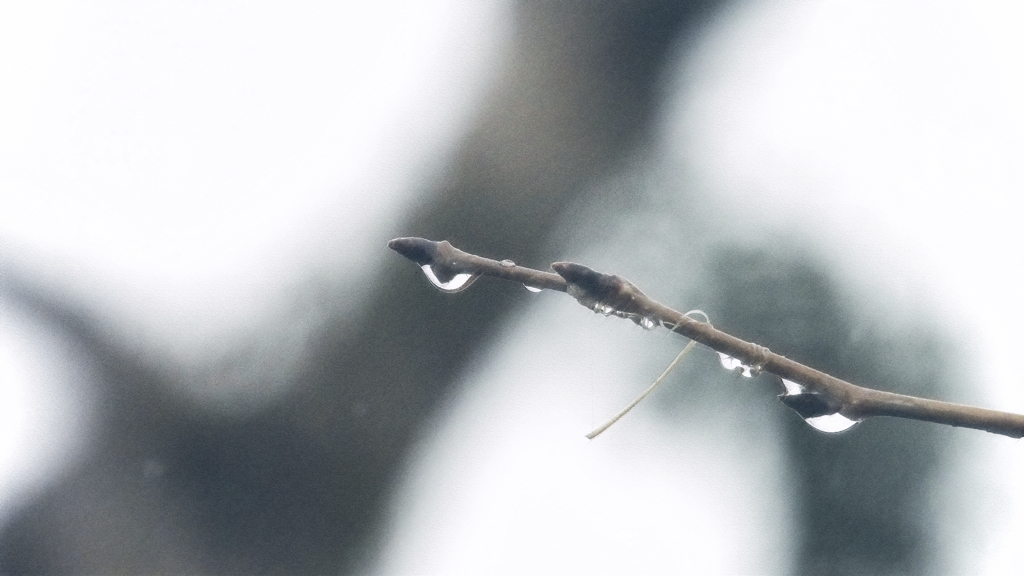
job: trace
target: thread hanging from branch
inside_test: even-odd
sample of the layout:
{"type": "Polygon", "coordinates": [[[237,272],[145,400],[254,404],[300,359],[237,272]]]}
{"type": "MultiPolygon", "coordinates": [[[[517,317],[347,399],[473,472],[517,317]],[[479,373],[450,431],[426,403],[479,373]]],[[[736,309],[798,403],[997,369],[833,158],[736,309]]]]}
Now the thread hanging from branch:
{"type": "MultiPolygon", "coordinates": [[[[689,353],[696,345],[698,342],[691,340],[675,358],[658,378],[635,399],[621,411],[604,424],[586,435],[587,439],[594,439],[614,424],[629,412],[660,385],[664,380],[689,353]]],[[[706,323],[710,324],[710,321],[706,313],[700,310],[690,310],[683,315],[688,317],[692,314],[699,314],[703,316],[706,323]]]]}

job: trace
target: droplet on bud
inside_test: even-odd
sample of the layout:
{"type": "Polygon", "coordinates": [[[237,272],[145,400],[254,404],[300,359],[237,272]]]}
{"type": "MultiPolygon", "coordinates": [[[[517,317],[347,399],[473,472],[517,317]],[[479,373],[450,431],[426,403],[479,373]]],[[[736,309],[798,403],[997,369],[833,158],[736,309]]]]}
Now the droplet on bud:
{"type": "Polygon", "coordinates": [[[430,265],[422,265],[421,268],[428,279],[435,287],[444,292],[449,293],[455,293],[464,290],[478,278],[479,274],[461,273],[456,274],[449,280],[444,282],[439,279],[430,265]]]}
{"type": "Polygon", "coordinates": [[[830,433],[836,433],[844,431],[854,426],[857,422],[846,417],[839,413],[804,419],[808,424],[820,431],[830,433]]]}
{"type": "Polygon", "coordinates": [[[791,381],[785,379],[781,379],[786,391],[785,394],[787,396],[800,394],[804,392],[804,387],[798,384],[791,381]]]}
{"type": "Polygon", "coordinates": [[[828,397],[821,394],[806,392],[804,387],[787,379],[782,379],[786,392],[779,397],[782,402],[795,411],[811,426],[818,430],[829,433],[843,432],[859,422],[848,418],[839,413],[835,402],[829,402],[828,397]]]}
{"type": "Polygon", "coordinates": [[[646,330],[650,330],[655,328],[659,324],[654,319],[647,317],[642,317],[639,321],[639,325],[646,330]]]}
{"type": "Polygon", "coordinates": [[[742,376],[749,378],[753,377],[754,373],[750,366],[743,364],[740,360],[720,352],[719,351],[720,362],[725,369],[732,371],[739,369],[742,376]]]}

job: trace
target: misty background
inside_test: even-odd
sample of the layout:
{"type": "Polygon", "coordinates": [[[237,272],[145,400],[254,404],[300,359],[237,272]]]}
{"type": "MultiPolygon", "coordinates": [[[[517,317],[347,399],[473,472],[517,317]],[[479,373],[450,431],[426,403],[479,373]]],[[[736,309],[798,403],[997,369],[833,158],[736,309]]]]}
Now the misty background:
{"type": "Polygon", "coordinates": [[[837,436],[816,431],[775,400],[782,387],[768,374],[749,380],[722,369],[715,354],[698,349],[656,393],[594,442],[583,437],[646,388],[686,343],[682,338],[593,314],[562,295],[485,279],[455,296],[434,291],[417,267],[384,248],[396,235],[446,239],[464,250],[537,268],[565,259],[629,278],[649,295],[679,310],[704,309],[717,327],[859,385],[1024,413],[1016,340],[1020,322],[1024,124],[1024,10],[1012,2],[669,1],[532,3],[431,1],[373,3],[7,3],[0,10],[0,479],[0,571],[7,573],[660,573],[1007,574],[1021,563],[1016,536],[1024,532],[1024,459],[1018,439],[909,421],[868,420],[837,436]]]}

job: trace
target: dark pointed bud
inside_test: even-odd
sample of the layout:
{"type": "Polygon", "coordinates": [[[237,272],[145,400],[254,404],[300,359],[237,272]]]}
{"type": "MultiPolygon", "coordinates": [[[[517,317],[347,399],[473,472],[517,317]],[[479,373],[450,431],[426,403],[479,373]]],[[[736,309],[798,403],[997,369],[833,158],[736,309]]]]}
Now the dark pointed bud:
{"type": "Polygon", "coordinates": [[[568,285],[567,292],[585,306],[592,309],[599,305],[610,306],[616,313],[624,315],[634,313],[638,308],[635,302],[635,298],[646,296],[636,286],[619,276],[601,273],[579,264],[568,262],[556,262],[551,265],[553,270],[565,279],[568,285]]]}
{"type": "Polygon", "coordinates": [[[803,393],[799,394],[785,394],[779,396],[779,400],[784,404],[795,411],[804,419],[833,414],[839,412],[840,407],[839,403],[822,394],[812,393],[803,393]]]}
{"type": "Polygon", "coordinates": [[[388,247],[403,256],[422,266],[432,264],[437,256],[438,247],[439,243],[421,238],[411,237],[395,238],[388,243],[388,247]]]}

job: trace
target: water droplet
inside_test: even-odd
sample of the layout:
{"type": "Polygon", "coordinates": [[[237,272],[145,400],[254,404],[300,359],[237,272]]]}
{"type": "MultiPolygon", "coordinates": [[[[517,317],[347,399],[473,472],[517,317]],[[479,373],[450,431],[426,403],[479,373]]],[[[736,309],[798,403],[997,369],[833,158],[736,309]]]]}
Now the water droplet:
{"type": "Polygon", "coordinates": [[[804,392],[804,387],[798,384],[791,381],[785,379],[781,379],[784,386],[786,390],[786,395],[795,395],[800,394],[804,392]]]}
{"type": "Polygon", "coordinates": [[[509,259],[505,259],[499,262],[502,267],[511,267],[515,266],[515,262],[509,259]]]}
{"type": "Polygon", "coordinates": [[[846,417],[839,413],[804,419],[807,423],[818,430],[829,433],[835,433],[844,431],[854,426],[857,422],[846,417]]]}
{"type": "Polygon", "coordinates": [[[598,303],[594,305],[594,310],[595,312],[603,314],[607,316],[612,314],[616,310],[611,306],[606,304],[598,303]]]}
{"type": "Polygon", "coordinates": [[[454,275],[451,279],[446,282],[441,281],[434,272],[430,265],[421,266],[424,273],[432,284],[441,291],[449,293],[454,293],[464,290],[478,278],[479,274],[461,273],[454,275]]]}
{"type": "Polygon", "coordinates": [[[644,317],[639,320],[639,325],[646,330],[650,330],[654,328],[658,325],[657,321],[648,317],[644,317]]]}
{"type": "Polygon", "coordinates": [[[542,291],[542,289],[540,288],[524,284],[523,286],[529,291],[534,293],[538,293],[542,291]]]}
{"type": "Polygon", "coordinates": [[[720,352],[719,351],[720,360],[723,367],[728,370],[732,371],[740,368],[741,375],[748,378],[753,377],[754,374],[750,366],[744,365],[740,360],[720,352]]]}
{"type": "MultiPolygon", "coordinates": [[[[785,404],[799,413],[808,414],[819,413],[828,409],[828,404],[820,394],[806,393],[804,387],[787,379],[781,379],[786,391],[783,396],[785,404]]],[[[850,419],[837,412],[835,413],[803,418],[809,425],[820,431],[831,433],[836,433],[844,431],[850,428],[858,422],[850,419]]]]}

